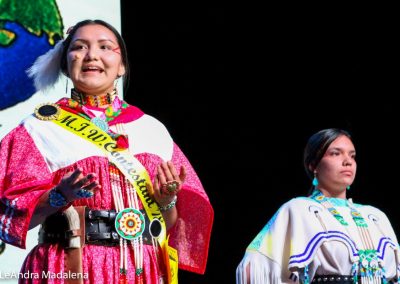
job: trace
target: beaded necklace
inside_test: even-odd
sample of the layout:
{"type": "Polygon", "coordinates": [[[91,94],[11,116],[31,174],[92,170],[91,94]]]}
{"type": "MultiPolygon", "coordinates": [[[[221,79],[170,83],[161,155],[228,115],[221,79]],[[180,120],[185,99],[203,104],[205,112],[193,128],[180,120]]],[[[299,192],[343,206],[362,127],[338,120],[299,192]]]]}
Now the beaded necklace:
{"type": "MultiPolygon", "coordinates": [[[[359,234],[362,244],[362,249],[358,249],[359,260],[353,264],[352,273],[354,283],[358,283],[358,275],[360,275],[361,282],[366,284],[387,283],[385,276],[385,272],[382,261],[378,257],[377,250],[374,248],[372,238],[366,222],[359,211],[349,202],[346,202],[351,211],[351,215],[356,225],[358,234],[359,234]]],[[[336,220],[348,230],[348,224],[339,212],[319,190],[315,190],[310,197],[325,207],[336,220]]]]}
{"type": "MultiPolygon", "coordinates": [[[[135,274],[135,279],[134,283],[144,284],[143,271],[143,239],[142,235],[145,228],[145,219],[143,214],[139,209],[139,205],[137,193],[130,183],[113,163],[109,162],[110,182],[115,209],[118,214],[117,215],[115,224],[117,232],[120,236],[120,271],[119,284],[128,284],[128,250],[131,245],[134,254],[135,274]],[[125,184],[126,190],[124,199],[122,184],[125,184]]],[[[100,97],[86,96],[73,89],[71,91],[71,99],[64,99],[60,101],[60,106],[65,107],[77,114],[90,121],[108,134],[115,140],[120,148],[129,148],[127,135],[122,123],[114,123],[116,132],[112,131],[109,126],[118,115],[129,106],[125,101],[121,101],[117,95],[117,90],[100,97]],[[100,107],[108,106],[105,109],[100,107]],[[98,115],[99,110],[102,114],[98,115]]],[[[158,243],[155,237],[150,232],[153,249],[158,262],[158,243]]],[[[163,275],[160,275],[161,280],[163,275]]]]}
{"type": "Polygon", "coordinates": [[[120,100],[117,94],[117,90],[115,89],[110,93],[103,96],[88,96],[78,92],[74,89],[71,90],[71,99],[63,99],[60,105],[66,107],[82,117],[90,121],[113,138],[117,143],[120,148],[124,149],[129,147],[127,136],[123,134],[112,131],[109,126],[116,117],[121,114],[122,111],[128,107],[128,104],[124,101],[120,100]],[[101,112],[101,114],[97,116],[96,112],[101,112]],[[97,108],[96,110],[89,107],[93,107],[97,108]],[[98,108],[106,106],[106,108],[98,108]]]}
{"type": "Polygon", "coordinates": [[[86,95],[77,91],[76,89],[71,89],[71,98],[76,101],[80,103],[82,105],[86,105],[98,107],[101,107],[105,105],[110,105],[118,95],[116,89],[115,89],[110,93],[100,96],[94,96],[86,95]]]}
{"type": "MultiPolygon", "coordinates": [[[[153,235],[151,227],[151,223],[147,225],[146,224],[145,218],[139,206],[139,199],[136,191],[129,181],[113,163],[109,161],[110,182],[114,204],[117,214],[115,222],[115,228],[120,237],[120,267],[119,284],[128,284],[128,248],[132,247],[134,257],[135,271],[135,279],[134,283],[143,284],[144,282],[143,271],[143,247],[144,249],[143,234],[146,226],[148,226],[152,244],[153,252],[154,250],[157,266],[156,270],[161,271],[159,266],[160,262],[159,255],[159,245],[157,240],[158,236],[153,235]],[[125,199],[123,193],[123,183],[126,189],[125,199]]],[[[160,283],[163,283],[163,275],[160,273],[159,277],[160,283]]]]}
{"type": "MultiPolygon", "coordinates": [[[[106,108],[102,109],[103,113],[99,118],[105,122],[108,129],[108,127],[108,123],[115,119],[122,111],[128,107],[128,105],[125,101],[121,101],[117,95],[117,91],[116,89],[111,93],[107,93],[107,95],[100,97],[104,99],[97,99],[96,96],[85,96],[84,94],[78,93],[75,89],[71,89],[71,99],[68,99],[68,105],[69,107],[82,112],[83,116],[87,115],[86,116],[87,119],[93,119],[95,116],[91,110],[85,106],[93,107],[97,107],[97,108],[106,106],[106,108]],[[99,103],[100,101],[103,102],[104,101],[106,103],[99,103]]],[[[103,125],[99,125],[105,132],[107,129],[103,129],[103,125]]]]}
{"type": "Polygon", "coordinates": [[[113,198],[115,208],[118,214],[116,221],[118,221],[118,232],[120,235],[120,272],[119,283],[124,284],[128,283],[127,275],[128,271],[128,243],[130,243],[134,252],[135,274],[135,283],[143,284],[143,239],[142,234],[144,230],[145,222],[143,215],[139,210],[139,206],[137,194],[135,190],[131,185],[129,181],[125,179],[118,169],[114,164],[109,163],[110,179],[113,198]],[[122,180],[125,180],[127,201],[124,202],[121,183],[122,180]]]}

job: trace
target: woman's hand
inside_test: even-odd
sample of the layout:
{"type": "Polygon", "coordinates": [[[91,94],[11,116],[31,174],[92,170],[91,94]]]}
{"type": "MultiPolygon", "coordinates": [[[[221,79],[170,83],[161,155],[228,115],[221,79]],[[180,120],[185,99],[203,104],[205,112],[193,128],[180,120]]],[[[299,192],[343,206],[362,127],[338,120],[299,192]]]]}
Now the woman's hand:
{"type": "Polygon", "coordinates": [[[68,203],[81,198],[88,198],[94,196],[94,190],[101,188],[101,187],[97,181],[97,177],[94,173],[90,173],[83,177],[82,170],[78,168],[74,172],[68,173],[64,176],[60,182],[56,187],[56,190],[62,194],[68,203]]]}
{"type": "Polygon", "coordinates": [[[167,230],[174,226],[176,222],[178,217],[178,213],[175,205],[176,199],[176,195],[181,189],[186,177],[186,171],[183,165],[180,169],[180,173],[178,174],[173,163],[170,161],[166,162],[162,162],[157,168],[157,174],[154,179],[153,190],[153,196],[155,200],[161,208],[165,208],[161,211],[165,221],[167,230]]]}
{"type": "Polygon", "coordinates": [[[52,202],[50,200],[52,192],[56,190],[57,194],[62,194],[61,203],[67,204],[77,199],[84,198],[92,197],[95,193],[93,191],[101,187],[98,183],[97,179],[95,174],[91,173],[85,176],[82,175],[82,170],[78,169],[71,173],[67,173],[62,179],[58,185],[52,190],[48,191],[41,196],[36,207],[30,222],[29,230],[39,224],[43,223],[46,217],[54,213],[59,210],[62,205],[52,206],[52,202]]]}
{"type": "Polygon", "coordinates": [[[173,201],[176,195],[181,189],[186,177],[186,171],[183,165],[180,169],[180,173],[178,174],[174,165],[171,161],[166,162],[162,162],[157,168],[157,174],[155,177],[153,186],[154,192],[154,198],[157,203],[161,206],[165,206],[173,201]]]}

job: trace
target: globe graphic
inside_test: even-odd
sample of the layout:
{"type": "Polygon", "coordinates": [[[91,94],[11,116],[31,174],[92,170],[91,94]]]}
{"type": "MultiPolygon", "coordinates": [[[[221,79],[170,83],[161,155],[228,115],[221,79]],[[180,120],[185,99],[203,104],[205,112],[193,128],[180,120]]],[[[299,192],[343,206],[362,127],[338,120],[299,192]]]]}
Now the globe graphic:
{"type": "MultiPolygon", "coordinates": [[[[63,21],[57,5],[56,0],[38,0],[34,1],[26,0],[0,0],[0,122],[0,139],[19,122],[28,112],[32,106],[28,103],[36,92],[32,81],[27,75],[26,70],[33,64],[37,57],[45,53],[53,47],[54,43],[63,36],[63,21]]],[[[0,208],[0,254],[1,272],[12,273],[18,272],[27,253],[26,251],[5,244],[2,240],[7,232],[7,226],[2,226],[6,212],[0,208]]],[[[28,231],[27,247],[32,248],[37,242],[38,227],[28,231]]]]}
{"type": "Polygon", "coordinates": [[[27,76],[26,71],[33,63],[37,57],[43,54],[53,46],[49,43],[46,33],[42,33],[39,37],[27,31],[25,28],[18,24],[13,22],[6,22],[4,26],[5,29],[14,32],[16,36],[15,40],[8,46],[0,46],[0,63],[1,61],[0,74],[1,81],[0,88],[0,110],[10,107],[24,101],[30,97],[36,92],[32,80],[27,76]]]}

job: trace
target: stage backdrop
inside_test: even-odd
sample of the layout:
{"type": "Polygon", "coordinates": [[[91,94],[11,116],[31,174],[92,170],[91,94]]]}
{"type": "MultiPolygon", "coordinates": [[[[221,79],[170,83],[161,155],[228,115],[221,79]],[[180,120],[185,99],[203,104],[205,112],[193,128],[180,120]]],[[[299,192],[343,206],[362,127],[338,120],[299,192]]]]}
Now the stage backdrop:
{"type": "MultiPolygon", "coordinates": [[[[46,92],[35,92],[32,80],[28,78],[25,71],[30,67],[36,58],[52,48],[57,40],[65,37],[67,29],[82,19],[101,19],[107,21],[120,31],[121,25],[120,0],[114,0],[17,0],[0,0],[0,139],[13,128],[25,117],[32,113],[34,109],[38,104],[46,102],[53,102],[69,93],[72,85],[69,80],[67,89],[67,78],[63,76],[53,90],[46,92]]],[[[27,249],[23,250],[7,245],[4,251],[0,256],[0,281],[4,283],[16,283],[18,279],[1,279],[7,273],[13,272],[18,273],[26,254],[37,244],[38,226],[28,232],[27,249]]],[[[121,81],[118,88],[122,97],[121,81]]],[[[0,230],[6,230],[6,226],[0,226],[0,230]]],[[[0,213],[0,222],[2,217],[0,213]]]]}

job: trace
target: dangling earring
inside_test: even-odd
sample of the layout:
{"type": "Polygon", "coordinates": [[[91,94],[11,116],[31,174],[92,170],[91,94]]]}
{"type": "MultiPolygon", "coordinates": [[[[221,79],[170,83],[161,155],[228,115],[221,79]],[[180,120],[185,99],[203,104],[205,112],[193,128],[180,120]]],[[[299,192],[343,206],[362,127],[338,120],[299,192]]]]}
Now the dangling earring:
{"type": "Polygon", "coordinates": [[[317,187],[319,183],[318,184],[318,180],[316,176],[316,171],[314,171],[314,177],[312,183],[313,186],[316,187],[317,187]]]}
{"type": "Polygon", "coordinates": [[[66,85],[65,94],[68,95],[68,78],[66,78],[66,85]]]}
{"type": "Polygon", "coordinates": [[[350,190],[350,185],[349,185],[345,188],[348,190],[350,190]]]}
{"type": "Polygon", "coordinates": [[[118,75],[115,81],[114,88],[115,89],[116,89],[118,84],[119,80],[121,77],[122,76],[118,75]]]}

